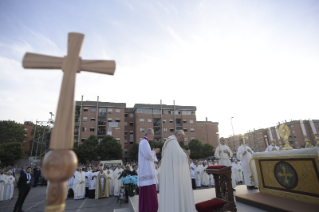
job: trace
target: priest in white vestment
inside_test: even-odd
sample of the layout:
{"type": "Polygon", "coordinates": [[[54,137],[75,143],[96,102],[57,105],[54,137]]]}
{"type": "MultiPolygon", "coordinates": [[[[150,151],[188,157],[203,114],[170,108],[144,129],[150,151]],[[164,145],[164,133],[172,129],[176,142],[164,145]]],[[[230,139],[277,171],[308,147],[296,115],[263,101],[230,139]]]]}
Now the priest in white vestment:
{"type": "Polygon", "coordinates": [[[195,167],[195,171],[196,179],[195,177],[196,181],[196,187],[199,188],[201,187],[201,177],[202,169],[200,165],[196,164],[195,167]]]}
{"type": "MultiPolygon", "coordinates": [[[[233,154],[229,146],[225,145],[225,140],[222,136],[220,139],[220,145],[216,148],[215,153],[215,157],[218,158],[219,158],[219,165],[230,166],[232,166],[230,160],[233,154]]],[[[231,174],[232,180],[232,186],[234,191],[235,191],[236,183],[235,178],[235,174],[232,170],[232,176],[231,174]]]]}
{"type": "Polygon", "coordinates": [[[96,167],[95,166],[91,174],[91,178],[90,182],[89,193],[88,197],[91,199],[95,199],[95,197],[96,183],[98,171],[96,167]]]}
{"type": "Polygon", "coordinates": [[[253,151],[250,147],[246,145],[244,147],[243,142],[243,137],[240,141],[240,147],[238,147],[237,154],[237,158],[243,162],[241,164],[243,168],[244,180],[248,190],[254,189],[254,184],[250,176],[252,175],[250,168],[249,163],[251,159],[253,151]]]}
{"type": "Polygon", "coordinates": [[[239,164],[237,160],[235,160],[234,168],[235,172],[236,183],[242,183],[243,181],[243,169],[241,165],[239,164]]]}
{"type": "Polygon", "coordinates": [[[4,191],[3,200],[8,200],[12,198],[13,197],[14,187],[14,183],[15,179],[13,175],[12,176],[12,171],[8,171],[5,179],[6,181],[6,183],[4,191]]]}
{"type": "Polygon", "coordinates": [[[121,164],[119,164],[116,169],[115,169],[113,173],[114,181],[113,180],[114,186],[114,196],[118,196],[120,191],[120,189],[122,185],[121,179],[118,179],[123,171],[123,170],[120,165],[121,164]]]}
{"type": "Polygon", "coordinates": [[[104,197],[109,197],[109,190],[108,185],[109,185],[107,181],[107,177],[103,169],[103,167],[100,167],[100,170],[97,175],[96,182],[95,199],[103,198],[104,197]]]}
{"type": "Polygon", "coordinates": [[[74,199],[81,199],[85,198],[85,174],[82,170],[82,167],[80,167],[78,172],[75,177],[73,185],[74,197],[74,199]]]}
{"type": "Polygon", "coordinates": [[[0,171],[0,201],[3,201],[5,185],[7,181],[6,180],[6,174],[5,176],[4,171],[2,168],[0,171]]]}
{"type": "Polygon", "coordinates": [[[209,176],[205,171],[205,169],[209,166],[204,162],[203,164],[201,178],[201,185],[205,187],[208,187],[209,183],[209,176]]]}
{"type": "Polygon", "coordinates": [[[159,212],[196,212],[195,206],[194,195],[192,188],[191,181],[191,175],[189,161],[188,157],[190,152],[186,152],[180,147],[179,142],[184,139],[184,132],[181,130],[176,130],[175,135],[169,136],[163,146],[162,155],[160,177],[161,183],[160,181],[159,204],[159,212]]]}
{"type": "Polygon", "coordinates": [[[114,177],[111,170],[108,168],[107,169],[105,172],[108,186],[109,190],[109,195],[112,196],[113,196],[114,190],[114,185],[113,180],[114,182],[114,177]]]}
{"type": "Polygon", "coordinates": [[[159,153],[160,149],[155,149],[151,150],[149,140],[152,140],[154,137],[154,130],[150,128],[145,131],[145,137],[140,141],[139,146],[138,158],[139,172],[138,176],[139,198],[139,212],[157,212],[158,208],[158,200],[157,196],[156,185],[158,182],[156,174],[154,161],[155,162],[159,161],[158,160],[155,153],[159,153]]]}

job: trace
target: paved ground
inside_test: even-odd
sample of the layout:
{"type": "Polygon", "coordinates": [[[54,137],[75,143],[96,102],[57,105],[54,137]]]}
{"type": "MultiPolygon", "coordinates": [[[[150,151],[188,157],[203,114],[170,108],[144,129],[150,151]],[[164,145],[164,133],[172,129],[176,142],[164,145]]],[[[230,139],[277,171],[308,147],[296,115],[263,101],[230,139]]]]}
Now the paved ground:
{"type": "MultiPolygon", "coordinates": [[[[114,209],[123,208],[128,208],[128,203],[121,205],[117,204],[117,197],[111,197],[97,200],[87,198],[83,200],[76,200],[68,198],[66,201],[66,211],[71,212],[83,212],[104,211],[113,212],[114,209]]],[[[37,188],[32,188],[25,201],[23,208],[24,212],[43,212],[45,207],[46,199],[46,187],[35,187],[37,188]]],[[[0,202],[0,212],[12,212],[18,195],[18,191],[19,190],[15,189],[14,194],[14,199],[0,202]]]]}
{"type": "MultiPolygon", "coordinates": [[[[98,210],[102,211],[113,212],[114,209],[124,208],[128,208],[128,204],[126,203],[120,206],[117,202],[117,197],[112,197],[108,198],[105,198],[97,200],[87,198],[83,200],[76,200],[68,198],[66,200],[66,212],[93,212],[98,210]]],[[[45,206],[46,202],[46,187],[35,187],[37,188],[32,188],[25,201],[23,208],[24,212],[40,212],[44,211],[45,206]]],[[[13,199],[5,201],[0,201],[0,212],[12,212],[18,195],[18,190],[19,189],[15,188],[13,199]]],[[[212,187],[203,187],[202,189],[208,189],[212,187]]],[[[198,190],[200,189],[195,189],[198,190]]]]}

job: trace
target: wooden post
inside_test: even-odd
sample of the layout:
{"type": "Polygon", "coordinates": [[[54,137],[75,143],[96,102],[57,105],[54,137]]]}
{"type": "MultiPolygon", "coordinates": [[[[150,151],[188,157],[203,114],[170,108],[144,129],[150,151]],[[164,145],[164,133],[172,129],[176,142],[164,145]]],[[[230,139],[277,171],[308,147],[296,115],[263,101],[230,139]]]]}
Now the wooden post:
{"type": "Polygon", "coordinates": [[[75,113],[74,108],[74,97],[76,77],[76,73],[79,73],[81,70],[98,73],[113,75],[115,71],[115,61],[87,60],[82,60],[79,56],[84,38],[84,34],[74,33],[69,33],[68,38],[68,54],[64,58],[48,56],[30,53],[26,53],[23,59],[23,68],[40,69],[62,69],[64,73],[61,87],[54,129],[53,130],[50,145],[50,150],[45,156],[43,162],[43,176],[50,181],[50,185],[48,189],[48,194],[46,211],[55,212],[59,212],[64,211],[65,207],[66,186],[66,182],[73,174],[76,168],[78,161],[74,152],[72,151],[74,142],[73,136],[74,126],[74,117],[75,113]]]}

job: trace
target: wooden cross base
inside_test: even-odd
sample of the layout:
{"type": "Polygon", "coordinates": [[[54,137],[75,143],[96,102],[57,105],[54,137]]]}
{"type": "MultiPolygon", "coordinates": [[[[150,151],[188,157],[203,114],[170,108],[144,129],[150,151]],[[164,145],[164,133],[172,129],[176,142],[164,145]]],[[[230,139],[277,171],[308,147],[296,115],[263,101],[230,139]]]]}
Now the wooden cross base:
{"type": "Polygon", "coordinates": [[[45,178],[49,180],[50,184],[48,191],[49,195],[48,194],[46,210],[51,212],[54,211],[60,212],[64,211],[65,205],[65,200],[67,189],[66,181],[73,175],[76,169],[78,161],[76,155],[73,151],[69,150],[50,150],[45,156],[43,160],[43,174],[45,178]]]}

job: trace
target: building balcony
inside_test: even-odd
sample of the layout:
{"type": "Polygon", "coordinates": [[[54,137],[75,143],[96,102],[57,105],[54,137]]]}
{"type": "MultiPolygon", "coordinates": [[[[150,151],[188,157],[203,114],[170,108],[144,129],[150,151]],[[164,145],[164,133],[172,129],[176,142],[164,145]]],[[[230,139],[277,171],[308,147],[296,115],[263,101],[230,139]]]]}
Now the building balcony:
{"type": "Polygon", "coordinates": [[[79,126],[80,123],[79,122],[75,122],[74,126],[79,126]]]}
{"type": "Polygon", "coordinates": [[[99,112],[98,116],[106,116],[106,112],[99,112]]]}
{"type": "Polygon", "coordinates": [[[106,121],[98,121],[98,125],[102,125],[102,126],[106,125],[106,121]]]}
{"type": "Polygon", "coordinates": [[[75,114],[75,116],[80,116],[80,111],[76,111],[75,114]]]}
{"type": "Polygon", "coordinates": [[[182,127],[182,123],[176,123],[176,127],[182,127]]]}

